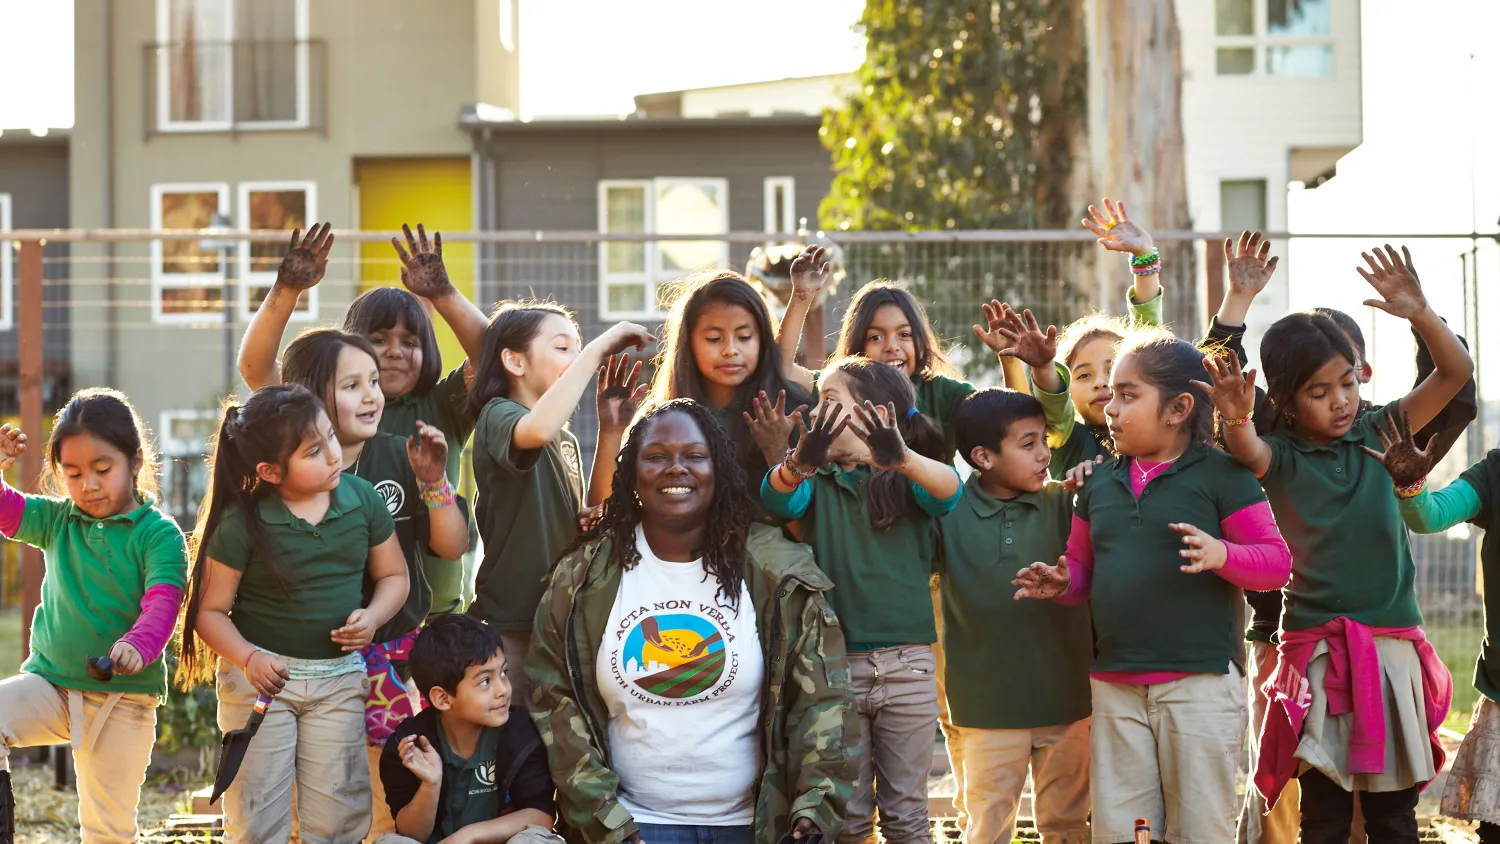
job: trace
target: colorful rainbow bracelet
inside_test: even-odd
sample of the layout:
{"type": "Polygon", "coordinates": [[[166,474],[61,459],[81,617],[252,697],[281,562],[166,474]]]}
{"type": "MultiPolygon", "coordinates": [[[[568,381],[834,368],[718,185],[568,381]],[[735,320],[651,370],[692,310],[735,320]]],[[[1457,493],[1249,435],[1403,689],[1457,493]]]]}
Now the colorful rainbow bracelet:
{"type": "Polygon", "coordinates": [[[1253,419],[1254,411],[1251,412],[1241,417],[1225,417],[1221,413],[1219,417],[1223,424],[1230,427],[1237,427],[1248,423],[1253,419]]]}
{"type": "Polygon", "coordinates": [[[1395,490],[1397,497],[1401,499],[1407,499],[1414,498],[1422,492],[1426,485],[1427,479],[1423,477],[1413,484],[1406,486],[1395,485],[1395,490]]]}
{"type": "Polygon", "coordinates": [[[456,492],[445,475],[441,480],[431,483],[418,480],[418,487],[423,504],[429,509],[440,509],[456,503],[456,492]]]}
{"type": "Polygon", "coordinates": [[[1160,262],[1160,254],[1158,249],[1153,247],[1150,251],[1138,256],[1131,256],[1130,263],[1133,268],[1149,266],[1160,262]]]}
{"type": "Polygon", "coordinates": [[[1161,266],[1159,262],[1158,263],[1141,267],[1132,266],[1131,271],[1134,275],[1139,276],[1159,274],[1161,270],[1161,266]]]}

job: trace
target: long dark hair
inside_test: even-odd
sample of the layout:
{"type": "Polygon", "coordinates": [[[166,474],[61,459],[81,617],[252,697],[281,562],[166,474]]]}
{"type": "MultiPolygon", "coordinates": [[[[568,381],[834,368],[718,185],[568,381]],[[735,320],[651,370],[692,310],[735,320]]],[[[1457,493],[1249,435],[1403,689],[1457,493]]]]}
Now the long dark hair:
{"type": "Polygon", "coordinates": [[[1130,330],[1117,352],[1116,362],[1128,354],[1133,356],[1140,370],[1142,380],[1159,391],[1163,408],[1167,401],[1185,393],[1193,398],[1193,408],[1185,423],[1192,441],[1214,445],[1214,411],[1210,396],[1192,384],[1194,380],[1203,381],[1205,373],[1203,351],[1186,341],[1177,338],[1164,328],[1145,326],[1130,330]]]}
{"type": "Polygon", "coordinates": [[[256,467],[263,462],[284,466],[324,410],[322,402],[304,386],[283,384],[258,389],[241,405],[228,404],[213,444],[209,485],[202,502],[192,541],[193,564],[189,585],[189,597],[184,609],[180,656],[176,679],[181,687],[188,688],[211,677],[211,659],[194,629],[207,570],[207,548],[227,513],[239,507],[255,553],[277,582],[283,586],[275,567],[275,552],[257,506],[262,498],[276,493],[275,486],[260,479],[256,467]]]}
{"type": "Polygon", "coordinates": [[[135,474],[134,487],[155,497],[157,493],[157,458],[144,425],[134,407],[123,393],[109,388],[95,387],[77,391],[55,415],[45,454],[47,469],[41,480],[45,489],[55,495],[66,497],[67,493],[59,479],[62,443],[74,435],[91,435],[106,442],[123,453],[130,462],[140,457],[141,463],[135,474]]]}
{"type": "Polygon", "coordinates": [[[1333,319],[1316,312],[1293,313],[1278,320],[1267,329],[1260,346],[1260,358],[1266,381],[1268,419],[1265,432],[1290,431],[1297,392],[1324,366],[1336,358],[1342,358],[1358,368],[1360,357],[1348,333],[1333,319]]]}
{"type": "Polygon", "coordinates": [[[736,458],[749,476],[761,467],[761,454],[740,414],[749,410],[752,399],[763,390],[773,402],[781,391],[786,390],[788,408],[811,403],[812,397],[785,377],[770,314],[765,301],[741,275],[729,271],[686,280],[663,328],[660,351],[653,362],[656,368],[649,400],[654,403],[683,398],[693,399],[705,405],[709,403],[707,380],[698,368],[692,348],[692,333],[704,309],[711,304],[738,306],[750,312],[760,339],[760,348],[754,370],[740,386],[727,410],[730,437],[735,445],[736,458]]]}
{"type": "Polygon", "coordinates": [[[338,361],[344,347],[352,347],[368,354],[377,368],[379,360],[371,343],[363,335],[331,328],[307,329],[289,344],[283,354],[281,372],[283,383],[303,386],[318,395],[328,412],[335,431],[342,435],[336,407],[338,361]]]}
{"type": "Polygon", "coordinates": [[[899,308],[912,328],[916,359],[913,368],[914,378],[929,379],[937,376],[958,377],[958,370],[948,359],[939,339],[934,332],[922,305],[905,287],[894,281],[879,279],[867,284],[855,293],[844,315],[834,353],[834,358],[863,357],[866,337],[877,311],[885,305],[893,305],[899,308]]]}
{"type": "MultiPolygon", "coordinates": [[[[942,430],[934,421],[919,412],[915,413],[915,393],[910,379],[894,367],[862,357],[847,357],[836,361],[827,368],[824,376],[841,371],[848,379],[852,398],[861,403],[868,401],[877,406],[891,404],[895,406],[897,427],[910,450],[943,463],[946,454],[946,446],[942,430]]],[[[910,484],[903,476],[893,470],[876,470],[868,483],[871,523],[877,529],[887,528],[904,514],[919,512],[910,484]]]]}
{"type": "Polygon", "coordinates": [[[499,397],[509,397],[514,386],[511,377],[502,360],[502,352],[508,350],[524,354],[540,331],[542,324],[548,316],[557,315],[573,321],[573,313],[559,304],[542,301],[504,302],[495,309],[485,333],[480,361],[474,362],[477,368],[470,390],[467,405],[468,412],[476,418],[490,400],[499,397]]]}
{"type": "Polygon", "coordinates": [[[420,299],[408,291],[397,287],[376,287],[360,295],[348,306],[343,325],[344,330],[368,338],[373,332],[391,330],[401,323],[420,339],[423,357],[422,368],[411,392],[421,396],[431,390],[442,376],[442,361],[432,321],[420,299]]]}
{"type": "Polygon", "coordinates": [[[706,525],[710,545],[701,550],[705,578],[712,576],[718,581],[718,597],[737,611],[744,573],[745,550],[749,529],[755,510],[746,487],[746,478],[735,457],[734,444],[707,406],[691,399],[674,399],[648,407],[631,424],[620,449],[611,496],[604,502],[602,515],[590,530],[575,541],[573,549],[600,537],[609,537],[612,545],[609,563],[628,571],[640,562],[640,555],[636,545],[636,528],[640,521],[640,503],[636,493],[638,455],[647,429],[654,420],[670,414],[683,414],[693,419],[705,436],[714,467],[714,495],[706,525]]]}

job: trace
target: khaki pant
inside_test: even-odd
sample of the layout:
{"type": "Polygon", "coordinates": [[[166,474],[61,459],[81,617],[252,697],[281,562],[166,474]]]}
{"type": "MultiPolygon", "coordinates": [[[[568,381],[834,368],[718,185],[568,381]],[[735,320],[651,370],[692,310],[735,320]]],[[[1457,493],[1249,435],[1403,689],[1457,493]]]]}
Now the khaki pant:
{"type": "Polygon", "coordinates": [[[961,731],[953,725],[947,701],[945,682],[946,664],[942,641],[944,632],[941,604],[939,575],[933,573],[930,583],[936,630],[939,641],[932,648],[935,663],[939,706],[939,725],[945,738],[945,746],[956,785],[953,803],[961,832],[969,827],[966,807],[964,762],[961,731]]]}
{"type": "Polygon", "coordinates": [[[1029,768],[1034,786],[1034,815],[1044,844],[1082,844],[1088,839],[1089,785],[1089,718],[1070,724],[1034,729],[989,729],[959,728],[964,749],[965,779],[970,789],[964,800],[968,813],[964,840],[969,844],[1011,844],[1018,810],[1029,768]]]}
{"type": "MultiPolygon", "coordinates": [[[[553,831],[537,825],[529,825],[508,840],[507,844],[564,844],[564,839],[553,831]]],[[[382,836],[374,841],[373,844],[422,844],[422,842],[395,833],[391,833],[382,836]]]]}
{"type": "MultiPolygon", "coordinates": [[[[511,686],[511,702],[521,702],[529,712],[532,707],[529,698],[530,685],[525,673],[525,664],[532,638],[531,631],[501,631],[502,644],[506,657],[506,674],[511,686]]],[[[424,695],[427,690],[421,690],[424,695]]]]}
{"type": "MultiPolygon", "coordinates": [[[[288,841],[292,834],[293,788],[297,794],[298,839],[305,844],[354,844],[363,840],[371,824],[371,786],[364,726],[365,673],[358,672],[325,679],[290,681],[273,703],[246,754],[236,780],[223,799],[227,843],[262,844],[288,841]]],[[[240,669],[225,664],[217,672],[219,726],[226,731],[243,727],[253,707],[257,694],[240,669]]]]}
{"type": "Polygon", "coordinates": [[[1093,694],[1091,782],[1092,836],[1095,844],[1123,844],[1134,840],[1134,818],[1148,818],[1154,839],[1180,844],[1234,844],[1240,801],[1236,793],[1236,775],[1248,720],[1245,684],[1239,668],[1231,664],[1228,675],[1196,674],[1174,681],[1151,685],[1136,685],[1090,680],[1093,694]]]}
{"type": "Polygon", "coordinates": [[[38,675],[22,673],[0,682],[0,771],[9,770],[8,757],[11,748],[71,744],[77,777],[78,815],[84,844],[124,844],[137,841],[136,811],[155,739],[154,730],[159,699],[156,695],[88,692],[57,687],[38,675]]]}
{"type": "MultiPolygon", "coordinates": [[[[1238,844],[1297,844],[1300,824],[1299,804],[1300,794],[1299,781],[1294,777],[1288,781],[1274,809],[1267,815],[1266,802],[1252,783],[1246,789],[1246,798],[1240,817],[1238,844]]],[[[1275,646],[1268,643],[1255,641],[1250,643],[1248,669],[1252,679],[1250,694],[1250,768],[1252,777],[1258,761],[1259,744],[1268,706],[1268,700],[1261,687],[1274,675],[1277,666],[1278,654],[1275,646]]]]}
{"type": "Polygon", "coordinates": [[[878,805],[880,836],[889,844],[931,844],[927,788],[934,748],[935,728],[939,711],[934,659],[930,645],[908,645],[871,651],[849,651],[852,687],[861,726],[861,759],[859,776],[848,804],[845,824],[837,839],[845,844],[875,844],[875,811],[878,805]]]}

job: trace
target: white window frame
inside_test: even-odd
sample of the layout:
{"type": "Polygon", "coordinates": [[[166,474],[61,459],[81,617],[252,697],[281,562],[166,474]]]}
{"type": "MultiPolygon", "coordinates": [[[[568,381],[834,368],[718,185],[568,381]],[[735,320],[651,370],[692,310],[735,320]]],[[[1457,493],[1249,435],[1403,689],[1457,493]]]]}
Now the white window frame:
{"type": "Polygon", "coordinates": [[[777,229],[775,223],[778,212],[776,205],[775,194],[778,187],[783,189],[783,203],[779,211],[790,227],[787,232],[796,232],[795,197],[795,178],[790,176],[780,176],[778,177],[766,177],[763,182],[765,231],[769,233],[785,233],[777,229]]]}
{"type": "MultiPolygon", "coordinates": [[[[14,327],[13,319],[14,275],[16,255],[14,244],[9,238],[0,238],[0,331],[8,331],[14,327]]],[[[12,199],[10,193],[0,193],[0,233],[12,231],[12,199]]]]}
{"type": "Polygon", "coordinates": [[[1327,0],[1329,8],[1329,31],[1328,35],[1306,36],[1267,36],[1268,20],[1268,0],[1251,0],[1253,33],[1249,35],[1217,35],[1217,15],[1213,18],[1214,36],[1214,75],[1219,78],[1251,78],[1296,80],[1319,79],[1330,79],[1337,75],[1337,39],[1334,32],[1335,0],[1327,0]],[[1287,76],[1267,73],[1267,48],[1284,46],[1328,46],[1333,48],[1334,64],[1330,76],[1287,76]],[[1225,48],[1249,48],[1253,50],[1253,70],[1247,74],[1219,74],[1217,69],[1218,63],[1218,50],[1225,48]]]}
{"type": "MultiPolygon", "coordinates": [[[[679,271],[666,272],[661,266],[659,242],[648,240],[645,244],[645,273],[607,273],[607,243],[600,242],[598,252],[598,303],[602,319],[613,321],[620,320],[660,319],[666,315],[658,306],[658,287],[683,276],[679,271]],[[647,309],[643,311],[612,310],[609,306],[609,290],[614,285],[645,284],[647,309]]],[[[607,219],[607,193],[611,188],[636,187],[643,189],[645,197],[645,226],[647,235],[656,234],[656,197],[662,188],[678,184],[712,185],[721,196],[719,233],[727,233],[729,208],[728,179],[715,177],[662,177],[651,179],[605,179],[598,182],[597,192],[598,230],[605,234],[607,219]]],[[[728,241],[718,241],[721,255],[717,263],[717,269],[728,268],[729,246],[728,241]]],[[[711,242],[711,235],[703,239],[711,242]]]]}
{"type": "MultiPolygon", "coordinates": [[[[166,274],[163,270],[164,251],[161,239],[150,242],[150,252],[152,291],[152,314],[154,322],[170,324],[222,323],[224,318],[222,309],[211,314],[205,313],[177,314],[163,312],[162,290],[173,288],[223,286],[228,258],[220,261],[220,271],[216,273],[166,274]]],[[[218,192],[218,213],[226,215],[230,212],[229,185],[224,182],[205,183],[170,183],[152,184],[150,192],[151,201],[150,216],[152,230],[163,230],[161,207],[163,195],[173,193],[218,192]]]]}
{"type": "MultiPolygon", "coordinates": [[[[250,131],[304,129],[311,125],[310,62],[308,41],[310,37],[310,0],[296,0],[295,21],[297,104],[297,119],[290,121],[261,121],[237,123],[234,118],[234,71],[232,57],[226,79],[225,101],[228,105],[228,119],[221,121],[172,121],[171,116],[171,48],[173,36],[170,25],[170,0],[156,0],[156,64],[157,99],[156,106],[157,130],[161,132],[221,132],[233,129],[250,131]]],[[[226,24],[222,39],[225,44],[234,44],[237,38],[234,28],[236,0],[221,0],[226,6],[226,24]]]]}
{"type": "Polygon", "coordinates": [[[220,411],[195,409],[193,410],[163,410],[160,415],[159,442],[161,454],[171,457],[194,457],[208,454],[209,444],[208,440],[200,441],[179,440],[170,436],[173,421],[218,420],[220,411]]]}
{"type": "Polygon", "coordinates": [[[515,40],[515,25],[516,5],[515,0],[498,0],[499,29],[498,36],[502,47],[509,52],[515,52],[516,47],[515,40]]]}
{"type": "MultiPolygon", "coordinates": [[[[318,219],[316,182],[295,180],[283,181],[238,182],[238,220],[240,225],[248,229],[252,224],[250,209],[250,193],[257,191],[304,191],[306,196],[306,221],[309,227],[318,219]]],[[[251,272],[250,242],[242,240],[237,249],[238,275],[237,279],[239,315],[242,320],[250,319],[255,315],[249,299],[251,286],[272,286],[278,274],[274,271],[251,272]]],[[[319,286],[314,286],[306,292],[308,307],[306,311],[293,310],[290,320],[301,322],[316,320],[319,308],[319,286]]]]}

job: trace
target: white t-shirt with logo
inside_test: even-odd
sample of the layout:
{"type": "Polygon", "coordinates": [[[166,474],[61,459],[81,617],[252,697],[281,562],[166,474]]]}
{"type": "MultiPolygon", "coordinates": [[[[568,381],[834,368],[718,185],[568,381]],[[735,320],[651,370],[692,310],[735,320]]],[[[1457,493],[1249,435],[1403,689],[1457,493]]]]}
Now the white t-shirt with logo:
{"type": "Polygon", "coordinates": [[[736,613],[718,594],[718,580],[706,576],[701,562],[667,563],[654,556],[640,528],[636,529],[641,563],[624,573],[597,658],[597,682],[608,710],[611,766],[620,779],[620,801],[640,823],[713,826],[750,825],[754,818],[753,791],[760,766],[761,705],[765,667],[749,590],[742,585],[736,613]]]}

